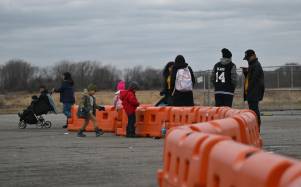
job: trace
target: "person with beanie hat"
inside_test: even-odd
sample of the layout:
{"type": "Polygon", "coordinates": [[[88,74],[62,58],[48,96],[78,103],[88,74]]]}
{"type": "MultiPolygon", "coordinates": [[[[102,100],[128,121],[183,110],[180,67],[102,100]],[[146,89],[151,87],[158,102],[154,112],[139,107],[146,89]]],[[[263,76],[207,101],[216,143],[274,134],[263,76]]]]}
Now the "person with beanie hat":
{"type": "Polygon", "coordinates": [[[261,121],[259,107],[259,103],[263,98],[265,89],[264,80],[264,73],[261,65],[256,55],[254,50],[250,49],[249,49],[245,51],[245,55],[243,59],[247,61],[248,63],[248,68],[243,68],[243,73],[245,77],[244,90],[244,100],[248,102],[249,108],[249,109],[254,111],[255,112],[257,116],[259,132],[260,132],[261,121]]]}
{"type": "Polygon", "coordinates": [[[170,90],[172,90],[172,105],[175,106],[194,106],[193,91],[193,87],[195,83],[195,79],[194,74],[190,66],[186,63],[185,59],[182,55],[178,55],[175,59],[175,61],[174,65],[172,69],[170,85],[170,90]]]}
{"type": "Polygon", "coordinates": [[[211,81],[214,86],[215,94],[215,106],[218,107],[225,106],[232,107],[232,104],[235,90],[237,82],[237,77],[236,66],[232,61],[232,54],[230,50],[226,48],[221,49],[222,57],[219,61],[221,62],[216,63],[212,71],[211,77],[211,81]]]}
{"type": "Polygon", "coordinates": [[[98,106],[96,104],[96,100],[94,96],[94,95],[96,92],[96,85],[92,84],[88,84],[90,85],[85,89],[83,97],[82,96],[81,101],[78,110],[78,117],[84,119],[84,122],[77,135],[79,137],[85,137],[87,136],[83,133],[89,122],[91,120],[94,126],[96,137],[98,137],[105,133],[102,131],[103,130],[98,128],[96,117],[96,109],[100,110],[104,110],[104,107],[98,106]]]}
{"type": "Polygon", "coordinates": [[[136,119],[136,110],[137,108],[140,104],[137,99],[135,93],[138,88],[138,83],[134,81],[133,81],[131,82],[130,82],[128,90],[122,91],[120,93],[120,98],[122,102],[123,109],[124,109],[126,113],[128,118],[128,122],[126,130],[126,137],[127,137],[131,138],[136,137],[135,129],[136,119]]]}

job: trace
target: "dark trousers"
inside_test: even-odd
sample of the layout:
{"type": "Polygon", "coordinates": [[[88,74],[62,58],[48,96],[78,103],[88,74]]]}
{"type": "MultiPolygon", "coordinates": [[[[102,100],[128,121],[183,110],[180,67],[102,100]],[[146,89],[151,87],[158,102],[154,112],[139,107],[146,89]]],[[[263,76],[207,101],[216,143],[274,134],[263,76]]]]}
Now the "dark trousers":
{"type": "Polygon", "coordinates": [[[225,94],[215,94],[215,105],[216,107],[220,107],[225,106],[232,107],[233,97],[233,95],[225,94]]]}
{"type": "Polygon", "coordinates": [[[194,102],[193,93],[192,91],[182,92],[175,90],[174,95],[172,97],[172,106],[194,106],[194,102]]]}
{"type": "Polygon", "coordinates": [[[128,123],[126,131],[126,135],[129,136],[135,135],[135,129],[136,117],[135,112],[134,114],[128,115],[128,123]]]}
{"type": "Polygon", "coordinates": [[[248,101],[249,109],[255,112],[257,116],[258,124],[259,131],[260,131],[261,121],[259,107],[259,102],[248,101]]]}

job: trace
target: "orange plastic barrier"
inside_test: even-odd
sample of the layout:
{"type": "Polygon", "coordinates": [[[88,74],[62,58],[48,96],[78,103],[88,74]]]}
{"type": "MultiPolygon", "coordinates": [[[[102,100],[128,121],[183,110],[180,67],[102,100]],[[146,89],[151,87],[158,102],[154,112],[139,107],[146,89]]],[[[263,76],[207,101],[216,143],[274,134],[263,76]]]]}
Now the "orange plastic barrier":
{"type": "Polygon", "coordinates": [[[139,136],[159,137],[161,137],[161,130],[165,124],[166,116],[165,117],[166,109],[163,107],[149,107],[147,108],[138,108],[136,114],[136,134],[139,136]]]}
{"type": "Polygon", "coordinates": [[[237,109],[232,109],[232,108],[225,113],[225,118],[230,117],[232,117],[236,115],[241,113],[241,110],[237,109]]]}
{"type": "Polygon", "coordinates": [[[234,119],[238,121],[238,124],[239,122],[241,126],[245,126],[247,129],[248,144],[253,145],[257,147],[262,147],[262,140],[259,133],[258,124],[257,120],[256,115],[253,111],[247,110],[245,111],[240,113],[240,114],[233,116],[234,119]]]}
{"type": "Polygon", "coordinates": [[[228,119],[218,120],[210,121],[209,123],[214,126],[214,127],[218,129],[218,134],[228,136],[232,139],[239,142],[244,142],[246,138],[241,136],[241,132],[240,125],[235,120],[231,118],[226,118],[228,119]]]}
{"type": "Polygon", "coordinates": [[[301,185],[301,164],[299,161],[299,164],[296,164],[287,169],[285,173],[282,176],[280,182],[280,187],[300,187],[301,185]]]}
{"type": "Polygon", "coordinates": [[[194,131],[192,126],[185,126],[172,129],[166,137],[164,151],[164,165],[162,170],[158,170],[157,176],[159,187],[181,187],[185,186],[190,187],[200,187],[300,187],[301,177],[301,163],[296,160],[281,156],[264,152],[255,147],[241,144],[229,139],[229,137],[215,135],[194,131]]]}
{"type": "Polygon", "coordinates": [[[214,115],[214,119],[225,119],[226,117],[227,112],[232,109],[229,107],[219,107],[216,112],[215,117],[214,115]]]}
{"type": "Polygon", "coordinates": [[[183,109],[182,107],[172,107],[169,112],[169,118],[167,123],[166,124],[168,129],[172,129],[171,128],[179,126],[181,123],[181,121],[183,109]]]}
{"type": "Polygon", "coordinates": [[[206,114],[206,112],[209,107],[198,107],[197,109],[196,107],[195,117],[196,123],[203,122],[205,122],[207,117],[206,114]]]}
{"type": "Polygon", "coordinates": [[[202,107],[198,108],[195,112],[195,119],[196,123],[200,122],[204,122],[211,121],[215,119],[221,119],[220,115],[221,114],[217,112],[221,109],[218,107],[202,107]]]}
{"type": "Polygon", "coordinates": [[[116,127],[115,134],[119,136],[125,136],[126,134],[126,128],[128,121],[127,116],[124,110],[119,110],[116,117],[115,126],[116,127]]]}
{"type": "Polygon", "coordinates": [[[228,137],[195,132],[188,128],[189,127],[184,128],[176,128],[169,132],[167,136],[165,141],[164,156],[164,165],[163,170],[158,170],[158,182],[161,187],[186,186],[199,186],[201,187],[206,185],[207,176],[208,162],[209,156],[214,145],[222,141],[229,139],[228,137]]]}
{"type": "Polygon", "coordinates": [[[205,122],[201,123],[193,124],[188,126],[186,126],[192,129],[194,131],[207,133],[214,134],[219,134],[219,129],[214,126],[210,123],[208,122],[205,122]]]}
{"type": "Polygon", "coordinates": [[[113,106],[105,106],[105,111],[96,111],[96,118],[99,124],[99,128],[106,132],[115,132],[116,126],[115,128],[116,116],[118,115],[117,112],[113,106]]]}
{"type": "Polygon", "coordinates": [[[224,141],[220,142],[213,147],[209,159],[209,163],[207,181],[207,187],[240,187],[236,185],[239,178],[240,171],[240,167],[245,163],[247,159],[255,153],[259,151],[259,149],[254,147],[236,143],[237,142],[231,141],[224,141]]]}
{"type": "Polygon", "coordinates": [[[188,126],[193,130],[199,132],[203,132],[213,134],[223,135],[228,136],[234,140],[239,142],[248,144],[249,143],[249,139],[247,135],[247,131],[246,127],[242,124],[238,123],[235,119],[231,118],[226,118],[228,119],[209,121],[210,122],[201,123],[190,125],[188,126]]]}
{"type": "Polygon", "coordinates": [[[236,177],[238,178],[237,185],[239,187],[278,187],[280,182],[280,178],[287,169],[293,165],[298,163],[298,161],[281,156],[273,154],[262,152],[258,152],[260,153],[255,154],[250,157],[244,162],[239,170],[239,175],[236,177]]]}
{"type": "Polygon", "coordinates": [[[193,107],[183,107],[182,110],[183,108],[182,116],[180,122],[180,124],[192,124],[197,122],[196,119],[196,114],[197,108],[193,107]]]}

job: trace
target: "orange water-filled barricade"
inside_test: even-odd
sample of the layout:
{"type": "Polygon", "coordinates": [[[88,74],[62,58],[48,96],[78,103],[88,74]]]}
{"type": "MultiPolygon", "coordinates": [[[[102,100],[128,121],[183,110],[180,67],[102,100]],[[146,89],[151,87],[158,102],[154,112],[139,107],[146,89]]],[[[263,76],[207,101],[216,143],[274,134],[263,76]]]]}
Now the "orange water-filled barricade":
{"type": "Polygon", "coordinates": [[[280,180],[280,187],[300,187],[301,185],[301,164],[299,161],[299,163],[292,166],[287,169],[283,174],[280,180]]]}
{"type": "Polygon", "coordinates": [[[163,160],[164,160],[163,169],[158,170],[157,176],[159,187],[180,187],[184,186],[189,187],[256,187],[295,187],[300,186],[301,176],[301,162],[294,159],[265,152],[256,147],[239,143],[235,141],[231,140],[229,136],[222,136],[195,131],[191,126],[175,128],[169,132],[165,140],[163,160]]]}
{"type": "Polygon", "coordinates": [[[146,108],[138,108],[136,114],[136,134],[139,136],[159,137],[162,137],[161,130],[165,125],[166,123],[166,111],[167,109],[163,107],[150,107],[146,108]]]}
{"type": "Polygon", "coordinates": [[[125,111],[121,109],[121,110],[118,111],[115,119],[116,120],[115,123],[115,134],[119,136],[125,136],[126,134],[126,128],[128,121],[127,115],[126,115],[125,111]]]}
{"type": "Polygon", "coordinates": [[[158,171],[158,181],[160,186],[203,186],[206,184],[207,176],[208,162],[209,156],[213,146],[217,143],[224,140],[229,138],[225,136],[212,135],[203,133],[199,133],[192,130],[188,128],[177,129],[171,131],[168,135],[165,143],[164,154],[164,164],[163,169],[158,171]]]}
{"type": "Polygon", "coordinates": [[[233,141],[223,141],[213,147],[211,154],[209,158],[209,163],[207,180],[208,182],[206,186],[209,187],[237,187],[237,181],[241,165],[245,162],[248,157],[257,152],[260,151],[259,149],[254,147],[236,143],[233,141]]]}

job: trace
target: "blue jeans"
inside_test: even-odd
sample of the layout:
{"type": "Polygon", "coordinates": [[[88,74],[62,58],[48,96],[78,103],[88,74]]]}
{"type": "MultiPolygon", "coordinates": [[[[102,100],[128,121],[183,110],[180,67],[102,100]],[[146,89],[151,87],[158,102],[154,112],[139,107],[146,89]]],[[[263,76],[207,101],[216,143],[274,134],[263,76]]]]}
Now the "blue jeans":
{"type": "Polygon", "coordinates": [[[63,103],[63,112],[66,117],[69,118],[71,117],[71,108],[73,104],[74,103],[63,103]]]}

